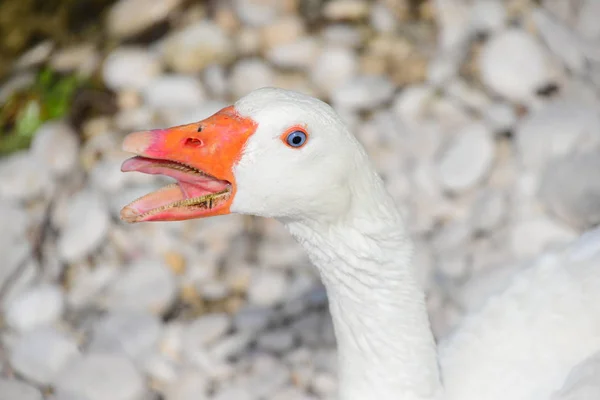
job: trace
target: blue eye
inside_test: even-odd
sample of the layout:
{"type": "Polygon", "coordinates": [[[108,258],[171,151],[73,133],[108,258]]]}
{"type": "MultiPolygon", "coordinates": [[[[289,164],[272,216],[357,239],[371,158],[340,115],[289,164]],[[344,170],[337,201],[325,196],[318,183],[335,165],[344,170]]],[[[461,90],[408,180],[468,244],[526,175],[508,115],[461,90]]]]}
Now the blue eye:
{"type": "Polygon", "coordinates": [[[304,145],[307,139],[307,135],[305,132],[298,130],[292,132],[287,136],[286,141],[289,146],[296,148],[300,147],[304,145]]]}

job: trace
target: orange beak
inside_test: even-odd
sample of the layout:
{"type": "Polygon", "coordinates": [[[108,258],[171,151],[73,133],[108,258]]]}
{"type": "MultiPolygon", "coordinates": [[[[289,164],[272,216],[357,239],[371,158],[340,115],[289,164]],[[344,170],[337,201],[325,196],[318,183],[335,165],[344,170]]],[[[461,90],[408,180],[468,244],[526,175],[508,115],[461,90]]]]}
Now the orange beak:
{"type": "Polygon", "coordinates": [[[256,131],[256,124],[252,119],[241,117],[231,105],[223,109],[203,121],[177,127],[132,133],[127,136],[123,143],[123,150],[137,154],[137,156],[125,161],[120,169],[124,172],[135,171],[151,174],[158,174],[175,178],[175,183],[141,198],[124,207],[121,212],[121,219],[127,222],[184,220],[225,214],[229,213],[236,189],[233,168],[239,160],[247,140],[256,131]]]}

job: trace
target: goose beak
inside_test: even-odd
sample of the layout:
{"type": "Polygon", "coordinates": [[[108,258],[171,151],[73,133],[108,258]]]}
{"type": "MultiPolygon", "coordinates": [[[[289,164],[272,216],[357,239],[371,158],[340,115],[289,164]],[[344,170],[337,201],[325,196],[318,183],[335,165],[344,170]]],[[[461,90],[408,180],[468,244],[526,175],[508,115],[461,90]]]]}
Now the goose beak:
{"type": "Polygon", "coordinates": [[[150,174],[156,174],[168,176],[174,179],[174,183],[134,201],[121,210],[121,219],[127,222],[158,221],[174,221],[220,215],[229,213],[236,189],[233,169],[241,157],[245,143],[256,130],[256,124],[252,119],[241,117],[231,105],[200,122],[171,128],[131,133],[123,140],[123,150],[137,155],[125,161],[120,169],[124,172],[135,171],[150,174]]]}

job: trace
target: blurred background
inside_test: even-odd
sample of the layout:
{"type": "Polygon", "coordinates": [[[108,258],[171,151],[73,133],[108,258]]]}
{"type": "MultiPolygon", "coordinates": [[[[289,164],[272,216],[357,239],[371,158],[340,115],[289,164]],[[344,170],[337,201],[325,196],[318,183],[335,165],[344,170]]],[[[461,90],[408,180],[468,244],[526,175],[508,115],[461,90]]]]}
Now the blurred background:
{"type": "Polygon", "coordinates": [[[126,225],[117,218],[122,205],[165,184],[160,178],[120,172],[122,139],[127,132],[199,121],[255,88],[274,85],[316,95],[333,105],[368,151],[404,213],[417,248],[418,271],[426,290],[435,337],[443,337],[490,293],[504,285],[508,277],[535,256],[560,248],[600,222],[600,1],[594,0],[57,0],[1,0],[0,17],[0,400],[184,400],[333,399],[336,387],[335,342],[323,288],[302,250],[276,221],[234,215],[195,221],[126,225]]]}

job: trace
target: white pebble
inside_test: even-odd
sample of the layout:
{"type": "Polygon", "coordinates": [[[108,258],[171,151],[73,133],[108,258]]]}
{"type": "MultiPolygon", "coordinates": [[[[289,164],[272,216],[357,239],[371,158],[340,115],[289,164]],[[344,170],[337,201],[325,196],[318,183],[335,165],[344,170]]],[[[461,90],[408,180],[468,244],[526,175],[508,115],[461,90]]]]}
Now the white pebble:
{"type": "Polygon", "coordinates": [[[520,120],[515,132],[516,145],[521,164],[527,167],[536,169],[543,166],[551,159],[571,153],[577,146],[584,147],[594,147],[600,143],[600,118],[596,109],[576,101],[566,100],[556,100],[520,120]]]}
{"type": "Polygon", "coordinates": [[[61,230],[57,245],[59,254],[62,259],[69,262],[77,261],[88,255],[99,247],[108,233],[110,222],[110,215],[107,205],[98,193],[88,189],[80,192],[70,199],[66,213],[66,220],[64,225],[61,230]]]}
{"type": "Polygon", "coordinates": [[[52,186],[52,182],[50,178],[49,170],[42,165],[29,151],[20,151],[0,159],[0,197],[16,200],[23,200],[35,197],[47,191],[52,186]]]}
{"type": "Polygon", "coordinates": [[[535,91],[550,83],[551,77],[547,56],[541,44],[529,34],[521,30],[513,28],[493,36],[482,48],[479,61],[482,82],[491,89],[507,99],[516,102],[530,102],[535,96],[535,91]]]}
{"type": "Polygon", "coordinates": [[[217,24],[208,20],[204,20],[188,26],[169,35],[165,40],[163,47],[164,58],[167,64],[177,72],[186,73],[195,73],[199,72],[207,66],[213,64],[223,64],[228,62],[234,57],[234,49],[232,41],[228,34],[217,24]]]}
{"type": "Polygon", "coordinates": [[[109,309],[146,310],[158,314],[164,313],[171,305],[175,299],[177,289],[175,279],[171,270],[161,262],[150,259],[136,261],[133,265],[129,266],[119,279],[118,279],[108,288],[106,301],[109,309]]]}
{"type": "Polygon", "coordinates": [[[143,400],[147,394],[142,376],[129,359],[123,356],[104,354],[89,354],[82,358],[77,360],[69,365],[56,380],[55,387],[58,396],[73,396],[88,400],[143,400]]]}
{"type": "Polygon", "coordinates": [[[48,284],[44,284],[30,288],[17,296],[5,306],[5,313],[4,318],[9,327],[21,332],[30,330],[36,327],[53,323],[61,317],[64,311],[64,296],[60,287],[48,284]]]}
{"type": "Polygon", "coordinates": [[[327,46],[321,52],[319,56],[312,65],[310,72],[310,78],[320,92],[326,95],[330,95],[336,89],[351,80],[358,73],[358,59],[355,52],[347,48],[338,46],[327,46]]]}
{"type": "Polygon", "coordinates": [[[214,314],[208,314],[198,318],[187,327],[183,337],[188,346],[201,346],[203,347],[214,342],[228,331],[231,326],[231,319],[227,314],[221,313],[216,313],[214,314]]]}
{"type": "Polygon", "coordinates": [[[391,100],[395,90],[393,83],[385,77],[381,76],[364,75],[358,76],[333,91],[332,96],[333,105],[337,107],[353,110],[371,110],[391,100]]]}
{"type": "Polygon", "coordinates": [[[193,109],[200,106],[206,100],[206,94],[200,82],[192,76],[182,75],[164,75],[154,81],[144,89],[143,96],[147,105],[156,110],[167,109],[193,109]]]}
{"type": "Polygon", "coordinates": [[[10,352],[10,361],[13,368],[26,378],[42,385],[47,385],[53,382],[54,378],[66,367],[67,363],[79,355],[79,351],[76,343],[73,339],[51,327],[42,327],[29,331],[17,339],[10,352]]]}
{"type": "Polygon", "coordinates": [[[501,192],[491,190],[487,190],[480,193],[476,199],[472,208],[470,223],[475,231],[484,232],[491,232],[501,224],[506,219],[508,212],[507,197],[501,192]]]}
{"type": "Polygon", "coordinates": [[[30,151],[35,158],[40,161],[55,174],[60,176],[72,170],[76,165],[78,161],[78,156],[79,144],[77,135],[73,129],[64,122],[60,121],[46,122],[36,131],[35,136],[32,142],[30,151]]]}
{"type": "Polygon", "coordinates": [[[234,0],[233,5],[237,15],[244,24],[253,27],[257,27],[266,25],[272,22],[278,14],[278,7],[281,3],[276,0],[234,0]]]}
{"type": "Polygon", "coordinates": [[[139,360],[150,353],[158,344],[161,334],[162,327],[161,322],[156,316],[144,311],[122,310],[118,310],[110,312],[97,322],[93,328],[89,345],[90,351],[100,353],[107,353],[124,354],[134,360],[139,360]]]}
{"type": "Polygon", "coordinates": [[[162,67],[158,56],[143,48],[135,47],[120,47],[110,53],[104,62],[102,72],[104,81],[107,86],[114,90],[122,90],[126,89],[141,90],[145,88],[151,82],[158,77],[161,72],[162,67]]]}
{"type": "Polygon", "coordinates": [[[205,374],[195,370],[189,370],[184,372],[180,377],[167,388],[164,399],[167,400],[201,400],[207,398],[208,390],[208,383],[205,374]]]}
{"type": "Polygon", "coordinates": [[[482,124],[475,123],[467,127],[454,138],[442,156],[437,166],[440,183],[448,190],[452,192],[459,192],[471,188],[483,180],[489,171],[494,158],[494,142],[488,129],[482,124]]]}
{"type": "Polygon", "coordinates": [[[233,68],[230,77],[230,89],[234,97],[238,98],[243,96],[256,89],[263,87],[272,86],[275,78],[272,68],[262,60],[257,58],[249,58],[251,59],[240,60],[233,68]]]}
{"type": "Polygon", "coordinates": [[[272,306],[282,301],[288,288],[289,284],[287,277],[283,271],[275,270],[254,270],[249,287],[248,294],[248,299],[251,304],[262,306],[272,306]]]}
{"type": "Polygon", "coordinates": [[[43,400],[41,392],[36,388],[24,382],[12,379],[0,378],[0,400],[43,400]]]}
{"type": "Polygon", "coordinates": [[[547,218],[543,218],[539,218],[518,222],[513,228],[510,236],[512,249],[515,255],[521,258],[532,257],[537,255],[551,246],[562,245],[571,242],[576,236],[575,232],[547,218]]]}
{"type": "Polygon", "coordinates": [[[107,21],[107,30],[111,36],[119,38],[126,38],[140,33],[154,24],[166,18],[181,2],[181,0],[163,0],[159,1],[151,0],[120,0],[113,5],[109,11],[107,21]]]}
{"type": "Polygon", "coordinates": [[[309,67],[313,64],[318,52],[317,42],[313,38],[305,37],[293,42],[281,44],[270,49],[267,53],[266,57],[274,66],[281,68],[289,68],[304,69],[309,67]]]}

